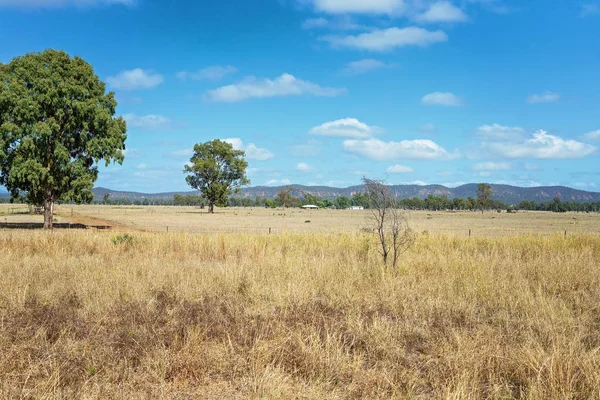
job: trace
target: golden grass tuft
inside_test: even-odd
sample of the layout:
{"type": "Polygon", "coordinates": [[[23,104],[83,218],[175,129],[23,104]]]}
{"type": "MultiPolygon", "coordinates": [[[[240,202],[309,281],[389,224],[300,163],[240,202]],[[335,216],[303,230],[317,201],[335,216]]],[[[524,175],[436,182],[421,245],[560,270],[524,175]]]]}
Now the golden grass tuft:
{"type": "Polygon", "coordinates": [[[329,233],[268,235],[224,234],[213,235],[137,233],[125,243],[114,240],[115,234],[84,231],[78,232],[0,231],[0,398],[313,398],[574,399],[600,398],[600,237],[591,235],[553,236],[524,235],[491,239],[424,234],[405,255],[397,272],[382,268],[374,239],[364,234],[329,233]]]}

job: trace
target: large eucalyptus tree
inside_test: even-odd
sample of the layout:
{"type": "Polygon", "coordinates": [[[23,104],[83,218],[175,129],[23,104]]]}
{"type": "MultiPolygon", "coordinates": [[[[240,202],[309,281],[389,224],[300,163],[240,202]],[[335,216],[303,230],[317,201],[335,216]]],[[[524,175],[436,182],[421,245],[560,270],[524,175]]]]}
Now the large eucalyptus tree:
{"type": "Polygon", "coordinates": [[[103,82],[99,80],[90,64],[78,57],[71,57],[63,51],[47,50],[41,53],[31,53],[15,58],[7,64],[0,64],[0,184],[7,188],[13,199],[23,199],[28,203],[44,207],[44,228],[53,228],[53,205],[58,201],[89,202],[93,200],[92,188],[98,176],[98,164],[103,161],[107,166],[112,162],[123,163],[126,135],[126,122],[120,117],[114,117],[117,104],[112,92],[107,93],[103,82]]]}

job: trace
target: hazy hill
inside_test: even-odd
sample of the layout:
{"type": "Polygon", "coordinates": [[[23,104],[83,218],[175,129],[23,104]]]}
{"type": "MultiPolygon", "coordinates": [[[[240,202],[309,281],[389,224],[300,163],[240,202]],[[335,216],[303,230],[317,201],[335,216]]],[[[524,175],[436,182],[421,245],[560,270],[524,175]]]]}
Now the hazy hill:
{"type": "MultiPolygon", "coordinates": [[[[584,191],[562,186],[544,187],[519,187],[507,185],[498,185],[492,184],[493,199],[513,204],[526,200],[542,202],[549,201],[556,197],[564,201],[584,202],[595,201],[600,201],[600,193],[584,191]]],[[[289,186],[274,187],[258,186],[243,189],[241,196],[252,198],[258,197],[274,198],[280,190],[291,187],[293,196],[301,197],[305,192],[321,198],[333,199],[340,196],[350,197],[355,193],[362,192],[362,186],[353,186],[346,188],[338,188],[322,186],[287,185],[289,186]]],[[[420,186],[416,185],[392,185],[391,189],[397,198],[410,198],[414,197],[425,198],[429,195],[465,198],[476,197],[477,184],[467,184],[454,188],[449,188],[439,185],[420,186]]],[[[94,188],[95,199],[102,199],[107,192],[111,199],[120,199],[127,198],[132,200],[141,199],[164,199],[171,198],[176,194],[192,195],[198,192],[181,192],[147,193],[116,191],[104,188],[94,188]]]]}

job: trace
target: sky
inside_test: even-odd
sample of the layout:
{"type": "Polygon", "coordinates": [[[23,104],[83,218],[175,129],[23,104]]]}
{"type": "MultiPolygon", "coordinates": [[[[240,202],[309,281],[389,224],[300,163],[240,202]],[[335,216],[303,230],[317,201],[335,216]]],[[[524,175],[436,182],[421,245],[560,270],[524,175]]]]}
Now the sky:
{"type": "Polygon", "coordinates": [[[361,176],[382,179],[391,184],[441,184],[452,187],[474,182],[501,183],[522,186],[562,185],[600,192],[600,1],[554,0],[214,0],[0,0],[0,62],[7,63],[14,57],[51,48],[84,58],[118,98],[117,114],[128,120],[127,156],[122,166],[102,167],[96,186],[128,191],[159,192],[189,190],[182,172],[195,144],[219,138],[246,152],[251,186],[300,184],[344,187],[360,184],[361,176]]]}

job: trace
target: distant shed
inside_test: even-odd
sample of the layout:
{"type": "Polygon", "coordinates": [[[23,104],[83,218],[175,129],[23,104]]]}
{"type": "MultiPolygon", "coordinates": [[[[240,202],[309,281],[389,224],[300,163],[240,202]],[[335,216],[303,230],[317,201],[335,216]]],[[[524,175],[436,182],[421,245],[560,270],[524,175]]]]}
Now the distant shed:
{"type": "Polygon", "coordinates": [[[301,207],[304,209],[319,209],[319,207],[315,205],[305,205],[301,207]]]}

